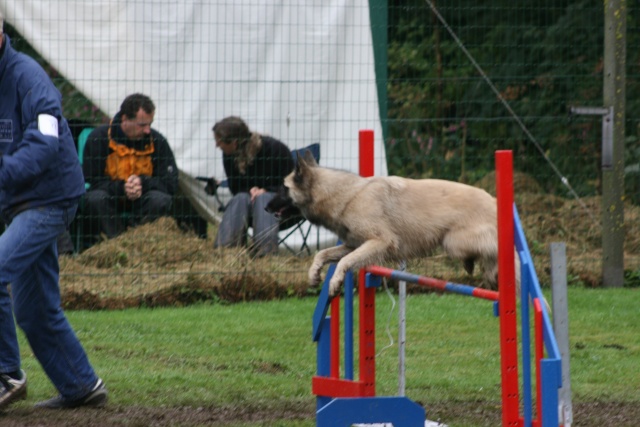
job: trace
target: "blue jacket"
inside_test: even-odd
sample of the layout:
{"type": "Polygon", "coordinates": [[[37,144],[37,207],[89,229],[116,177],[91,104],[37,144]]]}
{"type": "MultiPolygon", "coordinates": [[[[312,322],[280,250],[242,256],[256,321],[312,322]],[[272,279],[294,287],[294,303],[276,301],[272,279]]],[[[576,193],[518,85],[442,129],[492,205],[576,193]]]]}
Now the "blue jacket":
{"type": "Polygon", "coordinates": [[[11,45],[9,37],[5,33],[5,41],[0,52],[0,212],[5,222],[9,222],[18,213],[27,209],[54,204],[71,203],[84,194],[84,180],[75,145],[67,122],[62,114],[61,95],[40,65],[31,58],[14,50],[11,45]],[[58,136],[49,136],[39,131],[38,116],[44,114],[57,118],[58,136]]]}

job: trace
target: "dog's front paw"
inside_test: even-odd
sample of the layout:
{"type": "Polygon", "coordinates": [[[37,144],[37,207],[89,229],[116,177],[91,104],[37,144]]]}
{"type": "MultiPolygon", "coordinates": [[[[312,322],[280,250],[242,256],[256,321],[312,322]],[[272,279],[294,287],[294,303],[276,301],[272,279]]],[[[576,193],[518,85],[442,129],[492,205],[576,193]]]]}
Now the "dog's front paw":
{"type": "Polygon", "coordinates": [[[321,272],[320,268],[314,268],[314,266],[312,266],[309,271],[309,283],[311,287],[313,287],[318,286],[321,282],[322,281],[321,272]]]}
{"type": "Polygon", "coordinates": [[[332,297],[339,295],[341,286],[341,281],[339,280],[332,279],[329,284],[329,296],[332,297]]]}

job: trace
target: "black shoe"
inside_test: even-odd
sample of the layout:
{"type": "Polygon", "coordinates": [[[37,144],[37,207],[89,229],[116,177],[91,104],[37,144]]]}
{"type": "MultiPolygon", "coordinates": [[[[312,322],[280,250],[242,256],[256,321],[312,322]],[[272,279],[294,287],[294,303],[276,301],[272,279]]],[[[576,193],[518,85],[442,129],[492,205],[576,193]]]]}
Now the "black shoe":
{"type": "Polygon", "coordinates": [[[91,392],[80,398],[74,400],[70,400],[60,396],[44,401],[40,402],[35,405],[36,408],[55,409],[69,409],[81,407],[104,407],[108,399],[108,392],[102,380],[100,378],[91,392]]]}
{"type": "Polygon", "coordinates": [[[1,410],[8,406],[16,400],[26,399],[27,393],[27,383],[26,374],[21,369],[21,379],[15,379],[5,374],[0,374],[0,410],[1,410]]]}

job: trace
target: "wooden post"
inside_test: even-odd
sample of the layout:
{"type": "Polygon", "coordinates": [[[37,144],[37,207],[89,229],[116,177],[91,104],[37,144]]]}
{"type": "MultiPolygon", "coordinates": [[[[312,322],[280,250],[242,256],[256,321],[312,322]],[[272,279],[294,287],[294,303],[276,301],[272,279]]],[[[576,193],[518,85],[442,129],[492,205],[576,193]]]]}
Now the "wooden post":
{"type": "Polygon", "coordinates": [[[603,259],[602,269],[603,285],[607,287],[622,287],[624,271],[623,247],[624,239],[624,217],[623,208],[624,186],[624,145],[625,133],[626,35],[627,7],[626,0],[604,0],[604,69],[603,98],[604,108],[612,108],[613,141],[603,142],[602,165],[602,237],[603,259]]]}

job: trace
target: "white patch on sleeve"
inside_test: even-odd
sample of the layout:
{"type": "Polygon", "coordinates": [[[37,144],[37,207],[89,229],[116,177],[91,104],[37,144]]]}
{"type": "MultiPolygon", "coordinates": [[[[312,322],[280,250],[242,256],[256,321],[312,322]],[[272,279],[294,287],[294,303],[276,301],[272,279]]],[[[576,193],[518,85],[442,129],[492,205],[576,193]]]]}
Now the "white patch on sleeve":
{"type": "Polygon", "coordinates": [[[39,114],[38,117],[38,129],[43,135],[56,137],[57,138],[59,137],[58,128],[58,122],[56,118],[50,115],[46,114],[39,114]]]}

